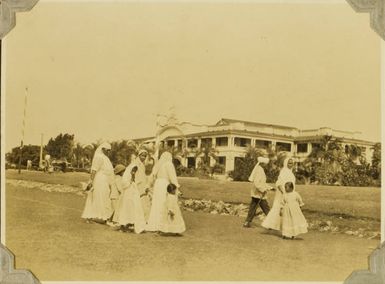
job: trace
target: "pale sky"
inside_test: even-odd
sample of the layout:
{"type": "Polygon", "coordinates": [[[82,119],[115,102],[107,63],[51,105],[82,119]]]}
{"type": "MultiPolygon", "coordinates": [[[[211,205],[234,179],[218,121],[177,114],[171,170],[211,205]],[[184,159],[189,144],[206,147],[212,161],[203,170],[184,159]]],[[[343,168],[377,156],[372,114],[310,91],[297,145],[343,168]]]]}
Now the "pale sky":
{"type": "Polygon", "coordinates": [[[121,1],[106,3],[90,2],[80,3],[75,1],[68,3],[40,1],[30,13],[17,13],[17,26],[5,37],[5,71],[6,117],[5,142],[7,151],[20,144],[25,88],[29,88],[24,144],[40,144],[40,134],[44,132],[44,142],[62,132],[75,134],[75,139],[82,143],[154,136],[157,112],[164,112],[173,104],[180,120],[213,125],[222,117],[291,126],[303,129],[310,129],[328,126],[340,130],[360,131],[367,140],[380,141],[381,110],[380,105],[380,37],[370,28],[369,15],[356,13],[347,3],[335,4],[270,4],[248,3],[138,3],[121,1]]]}

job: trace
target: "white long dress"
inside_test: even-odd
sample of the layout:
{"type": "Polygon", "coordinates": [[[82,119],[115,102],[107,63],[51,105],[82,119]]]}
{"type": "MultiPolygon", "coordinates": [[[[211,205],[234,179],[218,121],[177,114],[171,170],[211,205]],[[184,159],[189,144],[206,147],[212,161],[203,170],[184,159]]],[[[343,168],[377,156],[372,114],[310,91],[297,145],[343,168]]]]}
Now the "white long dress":
{"type": "Polygon", "coordinates": [[[149,188],[148,178],[146,174],[145,167],[145,166],[138,156],[133,163],[133,165],[137,165],[138,169],[135,175],[135,182],[137,186],[139,192],[141,196],[141,201],[144,214],[146,221],[148,218],[151,204],[150,203],[149,197],[145,192],[146,189],[149,188]]]}
{"type": "Polygon", "coordinates": [[[135,233],[140,233],[144,231],[146,222],[145,221],[144,215],[140,198],[139,191],[135,182],[131,182],[128,186],[124,188],[121,198],[120,204],[117,215],[116,222],[121,225],[133,224],[135,233]]]}
{"type": "Polygon", "coordinates": [[[178,233],[178,234],[182,233],[186,230],[185,223],[182,216],[181,211],[178,204],[178,198],[176,194],[168,194],[167,192],[166,201],[166,214],[162,214],[162,219],[161,221],[159,230],[162,232],[167,233],[178,233]],[[170,210],[173,214],[173,216],[170,215],[169,212],[170,210]]]}
{"type": "Polygon", "coordinates": [[[159,161],[160,164],[157,170],[156,175],[156,179],[154,184],[152,202],[151,208],[147,224],[146,230],[151,231],[160,231],[161,225],[167,217],[168,212],[167,209],[167,186],[172,183],[179,187],[179,182],[178,184],[175,168],[172,163],[171,158],[167,160],[161,158],[159,161]]]}
{"type": "Polygon", "coordinates": [[[93,190],[90,192],[88,194],[85,206],[82,216],[82,218],[90,219],[93,218],[104,220],[106,220],[110,218],[113,212],[110,196],[110,185],[114,179],[113,167],[108,157],[101,153],[96,153],[92,163],[91,171],[96,171],[95,176],[93,182],[93,190]]]}
{"type": "Polygon", "coordinates": [[[300,207],[304,205],[302,200],[300,196],[297,192],[292,192],[290,193],[286,193],[282,201],[282,228],[281,226],[282,235],[288,237],[293,237],[302,234],[307,233],[308,224],[302,212],[300,207]]]}
{"type": "MultiPolygon", "coordinates": [[[[281,218],[280,213],[281,205],[284,193],[283,193],[278,189],[277,190],[274,199],[272,208],[271,209],[261,225],[266,228],[270,229],[279,230],[281,229],[281,218]]],[[[291,170],[286,167],[284,167],[281,171],[276,183],[277,189],[280,185],[285,191],[284,186],[286,182],[292,182],[294,186],[295,184],[295,177],[291,170]]]]}

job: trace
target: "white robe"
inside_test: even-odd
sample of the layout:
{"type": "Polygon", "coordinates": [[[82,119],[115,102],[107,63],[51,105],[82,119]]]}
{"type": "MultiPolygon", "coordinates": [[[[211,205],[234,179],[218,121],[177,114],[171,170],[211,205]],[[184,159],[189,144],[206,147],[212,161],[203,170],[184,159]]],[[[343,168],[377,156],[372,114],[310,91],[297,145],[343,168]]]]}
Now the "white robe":
{"type": "Polygon", "coordinates": [[[146,230],[151,231],[160,231],[162,224],[167,217],[166,217],[168,213],[167,208],[167,186],[172,183],[179,187],[179,183],[178,182],[174,165],[173,166],[172,161],[160,158],[159,163],[155,168],[155,173],[156,179],[154,185],[152,203],[146,230]]]}
{"type": "MultiPolygon", "coordinates": [[[[264,227],[269,229],[280,230],[282,222],[281,221],[280,210],[284,192],[283,194],[279,189],[277,189],[274,200],[273,205],[270,211],[264,220],[261,225],[264,227]]],[[[293,173],[289,168],[285,167],[281,169],[279,176],[276,183],[276,187],[282,187],[283,192],[285,190],[284,185],[288,182],[292,182],[294,186],[295,184],[295,177],[293,173]]]]}
{"type": "Polygon", "coordinates": [[[106,220],[110,218],[113,212],[110,196],[110,185],[112,184],[114,176],[113,167],[108,157],[101,153],[96,153],[92,162],[91,170],[96,172],[93,182],[93,190],[89,192],[87,198],[84,210],[81,218],[88,218],[86,219],[94,218],[99,219],[106,220]]]}

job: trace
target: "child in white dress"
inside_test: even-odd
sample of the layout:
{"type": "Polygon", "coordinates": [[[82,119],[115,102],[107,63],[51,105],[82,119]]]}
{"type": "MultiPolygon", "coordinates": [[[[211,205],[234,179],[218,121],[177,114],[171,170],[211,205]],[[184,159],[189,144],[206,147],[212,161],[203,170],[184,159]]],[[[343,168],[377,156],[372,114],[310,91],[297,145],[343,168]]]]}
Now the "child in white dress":
{"type": "Polygon", "coordinates": [[[166,207],[166,212],[164,212],[161,224],[159,229],[161,233],[176,235],[180,235],[182,233],[186,230],[185,224],[178,203],[178,198],[177,189],[176,185],[171,183],[167,186],[166,207]]]}
{"type": "Polygon", "coordinates": [[[285,239],[294,239],[295,236],[306,233],[308,225],[306,220],[302,212],[300,207],[304,205],[300,195],[294,190],[294,186],[292,182],[286,182],[285,185],[285,193],[282,200],[281,205],[280,213],[281,219],[281,225],[282,237],[285,239]]]}
{"type": "Polygon", "coordinates": [[[123,165],[119,164],[115,166],[114,171],[114,180],[112,184],[111,185],[110,192],[110,196],[112,208],[114,213],[110,220],[113,222],[107,222],[108,225],[113,226],[117,225],[118,211],[120,207],[121,201],[121,195],[123,191],[123,186],[122,177],[126,167],[123,165]]]}
{"type": "Polygon", "coordinates": [[[129,167],[125,170],[129,170],[131,175],[131,180],[129,181],[123,179],[123,190],[116,220],[119,225],[120,225],[122,230],[124,230],[133,225],[135,233],[139,233],[143,232],[146,224],[144,214],[140,197],[139,191],[135,182],[135,174],[137,170],[137,166],[132,166],[134,167],[129,167]]]}

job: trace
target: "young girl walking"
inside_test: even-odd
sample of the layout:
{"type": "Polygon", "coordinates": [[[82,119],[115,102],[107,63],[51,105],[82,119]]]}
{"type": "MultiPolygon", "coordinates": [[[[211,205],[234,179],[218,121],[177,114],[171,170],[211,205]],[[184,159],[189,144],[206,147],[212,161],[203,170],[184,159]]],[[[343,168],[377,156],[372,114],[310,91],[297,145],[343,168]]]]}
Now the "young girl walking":
{"type": "Polygon", "coordinates": [[[294,239],[295,236],[306,233],[308,225],[300,207],[302,207],[304,204],[301,197],[294,189],[294,185],[291,181],[284,184],[285,189],[285,193],[282,199],[280,212],[281,220],[281,225],[282,237],[285,239],[294,239]]]}
{"type": "Polygon", "coordinates": [[[185,224],[178,204],[177,187],[176,185],[171,183],[167,186],[166,207],[165,213],[163,211],[162,221],[159,229],[161,233],[169,235],[179,235],[186,230],[185,224]]]}

